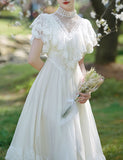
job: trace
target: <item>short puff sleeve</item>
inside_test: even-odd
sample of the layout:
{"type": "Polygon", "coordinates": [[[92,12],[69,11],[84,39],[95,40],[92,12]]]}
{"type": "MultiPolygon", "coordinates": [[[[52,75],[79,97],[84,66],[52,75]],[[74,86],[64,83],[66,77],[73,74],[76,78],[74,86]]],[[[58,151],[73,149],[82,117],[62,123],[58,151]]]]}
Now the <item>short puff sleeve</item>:
{"type": "Polygon", "coordinates": [[[47,54],[49,50],[50,44],[49,44],[51,37],[50,32],[51,34],[48,22],[48,18],[47,16],[49,15],[45,14],[40,14],[39,16],[35,18],[35,19],[31,25],[28,27],[32,28],[32,36],[30,40],[31,45],[32,43],[34,38],[41,39],[43,42],[42,54],[47,54]]]}
{"type": "Polygon", "coordinates": [[[91,23],[87,18],[86,20],[87,24],[86,29],[87,29],[86,38],[86,47],[87,53],[92,53],[94,49],[94,46],[97,46],[98,42],[97,43],[97,38],[96,33],[93,28],[91,23]]]}

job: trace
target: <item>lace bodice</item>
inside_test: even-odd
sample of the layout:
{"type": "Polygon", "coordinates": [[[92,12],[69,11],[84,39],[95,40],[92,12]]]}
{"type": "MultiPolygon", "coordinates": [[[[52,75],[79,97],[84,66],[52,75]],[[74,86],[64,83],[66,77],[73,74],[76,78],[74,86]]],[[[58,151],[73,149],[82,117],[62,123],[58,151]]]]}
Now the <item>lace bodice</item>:
{"type": "Polygon", "coordinates": [[[77,15],[76,10],[72,12],[70,12],[66,11],[59,7],[55,13],[49,14],[43,13],[38,16],[29,27],[32,28],[32,36],[30,42],[32,43],[33,39],[35,38],[40,39],[42,40],[44,44],[43,43],[42,53],[40,54],[45,54],[49,57],[59,57],[63,62],[65,67],[68,68],[74,69],[78,61],[87,53],[92,53],[93,51],[93,47],[97,45],[96,33],[95,32],[89,20],[81,17],[77,15]]]}
{"type": "Polygon", "coordinates": [[[76,10],[72,12],[70,12],[63,10],[60,6],[58,9],[54,14],[56,20],[64,31],[65,32],[69,34],[77,28],[80,20],[81,19],[80,16],[79,17],[76,13],[76,10]]]}

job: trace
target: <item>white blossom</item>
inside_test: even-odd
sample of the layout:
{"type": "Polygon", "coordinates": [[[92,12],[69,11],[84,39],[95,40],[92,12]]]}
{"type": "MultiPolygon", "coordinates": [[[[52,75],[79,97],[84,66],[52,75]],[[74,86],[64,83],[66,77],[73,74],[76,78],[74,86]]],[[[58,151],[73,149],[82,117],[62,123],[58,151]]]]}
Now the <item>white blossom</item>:
{"type": "Polygon", "coordinates": [[[15,39],[15,35],[13,34],[11,34],[11,38],[14,39],[15,39]]]}
{"type": "Polygon", "coordinates": [[[10,2],[5,8],[5,10],[7,10],[11,12],[12,12],[16,10],[14,5],[14,1],[10,2]]]}
{"type": "Polygon", "coordinates": [[[107,36],[110,32],[110,30],[104,30],[104,32],[107,36]]]}
{"type": "Polygon", "coordinates": [[[119,13],[121,14],[115,14],[113,11],[112,13],[115,17],[117,19],[121,19],[119,20],[123,21],[123,12],[119,13]]]}
{"type": "Polygon", "coordinates": [[[21,3],[22,7],[25,7],[26,3],[27,5],[27,0],[21,0],[21,3]]]}
{"type": "Polygon", "coordinates": [[[22,21],[23,17],[23,12],[19,12],[19,17],[22,21]]]}
{"type": "MultiPolygon", "coordinates": [[[[99,20],[98,18],[96,21],[96,23],[99,28],[102,27],[103,27],[104,33],[109,34],[111,31],[108,25],[106,20],[102,18],[102,19],[99,20]]],[[[98,36],[98,38],[99,38],[99,37],[98,36]]]]}
{"type": "Polygon", "coordinates": [[[102,0],[102,4],[105,5],[107,5],[109,2],[109,0],[102,0]]]}
{"type": "Polygon", "coordinates": [[[52,5],[52,4],[51,0],[48,0],[48,5],[52,5]]]}
{"type": "Polygon", "coordinates": [[[102,18],[100,21],[101,25],[104,26],[105,26],[107,22],[106,21],[106,20],[102,18]]]}
{"type": "Polygon", "coordinates": [[[96,12],[95,11],[91,11],[90,14],[92,18],[96,18],[96,12]]]}
{"type": "Polygon", "coordinates": [[[120,3],[120,0],[115,0],[116,3],[120,3]]]}
{"type": "Polygon", "coordinates": [[[108,29],[108,25],[107,23],[104,27],[104,30],[107,30],[108,29]]]}
{"type": "Polygon", "coordinates": [[[123,20],[123,12],[121,12],[119,16],[119,18],[122,22],[123,20]]]}
{"type": "Polygon", "coordinates": [[[21,26],[21,23],[18,21],[16,21],[14,25],[15,26],[21,26]]]}
{"type": "Polygon", "coordinates": [[[116,6],[116,11],[119,12],[122,8],[123,10],[123,4],[119,4],[121,5],[116,6]]]}
{"type": "Polygon", "coordinates": [[[99,19],[96,20],[96,24],[100,29],[101,25],[99,19]]]}
{"type": "Polygon", "coordinates": [[[31,13],[30,10],[27,10],[26,15],[27,18],[30,17],[31,13]]]}
{"type": "Polygon", "coordinates": [[[99,33],[97,35],[97,41],[100,41],[102,36],[102,35],[103,34],[99,33]]]}
{"type": "Polygon", "coordinates": [[[119,12],[122,8],[123,10],[123,4],[121,4],[120,0],[116,0],[115,3],[116,11],[119,12]]]}
{"type": "Polygon", "coordinates": [[[39,14],[42,13],[42,8],[38,8],[37,11],[39,14]]]}
{"type": "Polygon", "coordinates": [[[108,25],[107,24],[106,20],[102,18],[102,19],[99,20],[98,18],[96,21],[96,23],[99,28],[102,26],[108,25]]]}
{"type": "Polygon", "coordinates": [[[97,34],[98,37],[102,37],[102,34],[100,33],[97,34]]]}

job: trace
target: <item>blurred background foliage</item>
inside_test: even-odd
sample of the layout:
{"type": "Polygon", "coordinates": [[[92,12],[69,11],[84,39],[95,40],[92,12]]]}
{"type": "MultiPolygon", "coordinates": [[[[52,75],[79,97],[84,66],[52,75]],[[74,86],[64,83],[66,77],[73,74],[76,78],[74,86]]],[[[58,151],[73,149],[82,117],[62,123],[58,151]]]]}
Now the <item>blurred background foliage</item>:
{"type": "MultiPolygon", "coordinates": [[[[27,59],[29,52],[30,46],[29,39],[30,41],[31,31],[29,26],[34,18],[39,14],[35,9],[33,16],[22,19],[19,18],[19,13],[22,12],[22,8],[19,4],[19,1],[16,1],[15,6],[16,9],[12,12],[8,10],[1,10],[0,13],[0,77],[1,75],[0,82],[0,160],[4,160],[5,154],[10,143],[15,130],[16,125],[20,115],[29,90],[33,83],[38,73],[34,68],[27,63],[27,59]]],[[[92,109],[96,122],[102,145],[103,149],[105,155],[107,160],[123,160],[123,128],[122,124],[123,120],[122,118],[123,112],[123,102],[122,98],[123,92],[123,42],[123,23],[121,23],[120,28],[117,39],[118,41],[116,47],[117,54],[115,58],[112,62],[104,63],[94,63],[98,61],[96,61],[97,47],[92,54],[87,54],[85,57],[85,63],[87,70],[92,66],[94,66],[98,72],[105,76],[105,82],[99,89],[99,90],[92,94],[92,97],[90,101],[92,105],[92,109]]],[[[81,16],[90,20],[95,30],[95,31],[99,31],[95,23],[95,20],[91,18],[90,13],[94,8],[90,2],[85,0],[81,1],[76,1],[75,6],[78,14],[81,16]]],[[[47,13],[51,13],[55,11],[58,7],[57,3],[53,6],[46,4],[41,0],[42,4],[43,12],[47,13]]],[[[100,46],[105,52],[105,44],[100,46]]],[[[112,48],[112,40],[108,48],[112,48]]],[[[28,10],[23,8],[23,13],[28,10]]]]}

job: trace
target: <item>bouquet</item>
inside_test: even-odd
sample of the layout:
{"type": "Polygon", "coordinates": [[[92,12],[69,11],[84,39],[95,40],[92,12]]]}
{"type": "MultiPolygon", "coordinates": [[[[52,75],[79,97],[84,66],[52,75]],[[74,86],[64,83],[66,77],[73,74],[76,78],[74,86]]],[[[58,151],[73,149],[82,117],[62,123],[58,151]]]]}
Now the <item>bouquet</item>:
{"type": "MultiPolygon", "coordinates": [[[[100,86],[104,81],[104,77],[96,72],[94,68],[91,68],[90,71],[87,71],[83,81],[80,82],[79,85],[78,89],[79,93],[88,93],[95,92],[100,86]]],[[[72,105],[70,105],[66,111],[62,114],[62,118],[65,118],[69,113],[72,109],[72,105]]],[[[72,104],[77,103],[75,102],[79,99],[77,98],[81,95],[78,94],[73,101],[74,103],[72,104]]]]}

